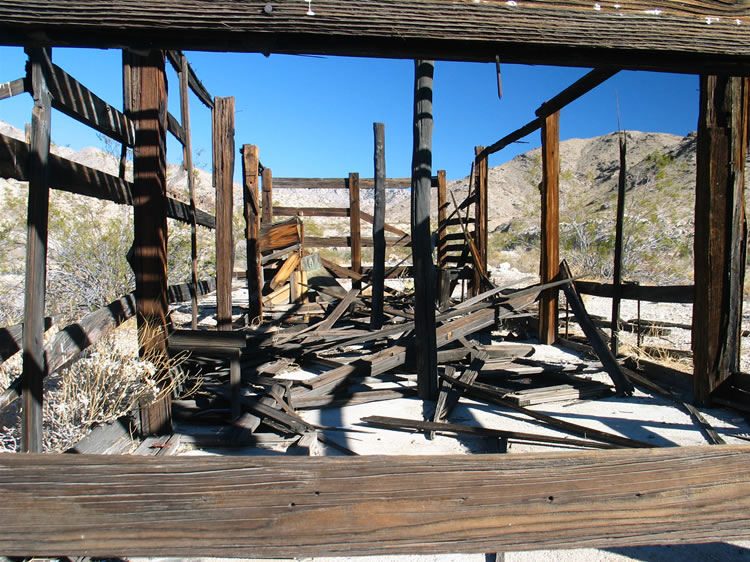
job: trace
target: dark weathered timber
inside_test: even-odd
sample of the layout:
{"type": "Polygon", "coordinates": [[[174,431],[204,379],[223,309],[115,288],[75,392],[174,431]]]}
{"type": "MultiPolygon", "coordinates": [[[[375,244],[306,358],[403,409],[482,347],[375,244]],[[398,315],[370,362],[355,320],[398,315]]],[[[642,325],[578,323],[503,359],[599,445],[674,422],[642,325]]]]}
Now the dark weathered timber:
{"type": "Polygon", "coordinates": [[[445,170],[438,170],[438,186],[437,197],[438,225],[437,260],[437,267],[441,268],[445,267],[447,236],[448,234],[445,226],[448,220],[448,208],[449,204],[447,198],[447,183],[445,170]]]}
{"type": "Polygon", "coordinates": [[[27,90],[26,84],[28,79],[26,78],[20,78],[15,80],[1,84],[0,85],[0,99],[4,99],[12,97],[26,92],[27,90]]]}
{"type": "Polygon", "coordinates": [[[629,2],[596,10],[580,1],[571,6],[550,0],[541,0],[531,5],[509,5],[503,2],[447,2],[440,0],[353,0],[343,3],[333,0],[316,0],[314,17],[310,17],[294,3],[275,3],[269,15],[258,5],[231,1],[181,0],[123,0],[114,7],[91,0],[48,2],[41,0],[7,0],[0,5],[0,34],[4,44],[36,44],[43,40],[49,44],[121,48],[125,46],[196,50],[299,53],[458,60],[494,62],[496,57],[507,63],[575,65],[589,67],[607,66],[695,72],[703,71],[742,73],[747,70],[750,41],[742,23],[748,14],[746,5],[718,2],[691,2],[688,9],[667,0],[629,2]]]}
{"type": "Polygon", "coordinates": [[[721,76],[702,76],[700,83],[700,106],[696,162],[697,172],[694,251],[695,300],[693,309],[694,395],[699,405],[710,405],[711,393],[735,371],[739,371],[739,353],[747,229],[745,224],[744,193],[745,158],[747,153],[748,85],[744,79],[721,76]]]}
{"type": "Polygon", "coordinates": [[[28,163],[29,175],[29,194],[28,198],[25,297],[24,304],[22,390],[23,399],[22,416],[22,434],[21,451],[40,453],[43,445],[42,422],[43,380],[47,373],[47,366],[44,356],[44,325],[49,196],[49,171],[48,160],[50,148],[51,102],[45,69],[50,62],[51,49],[36,48],[27,51],[30,61],[29,76],[33,92],[34,104],[32,111],[31,144],[28,163]]]}
{"type": "MultiPolygon", "coordinates": [[[[350,173],[348,180],[349,199],[350,235],[351,270],[361,273],[362,244],[360,210],[359,173],[350,173]]],[[[361,288],[360,282],[355,281],[352,286],[356,288],[361,288]]]]}
{"type": "Polygon", "coordinates": [[[216,282],[214,277],[209,279],[199,281],[195,284],[191,283],[186,283],[174,285],[169,285],[167,293],[169,303],[176,303],[188,301],[192,301],[194,297],[199,297],[209,293],[215,291],[216,287],[216,282]]]}
{"type": "MultiPolygon", "coordinates": [[[[458,402],[461,392],[453,389],[449,381],[444,378],[441,382],[440,393],[437,401],[433,418],[433,422],[440,422],[448,417],[458,402]]],[[[474,354],[470,365],[459,374],[458,379],[468,384],[473,383],[477,378],[488,356],[487,352],[481,351],[474,354]]],[[[452,367],[446,367],[446,372],[449,376],[453,376],[452,367]]]]}
{"type": "Polygon", "coordinates": [[[62,69],[50,62],[44,64],[44,71],[51,97],[52,107],[71,117],[88,125],[103,134],[130,147],[134,146],[135,140],[135,135],[133,123],[129,118],[97,96],[62,69]]]}
{"type": "Polygon", "coordinates": [[[349,208],[323,207],[296,207],[274,206],[273,211],[275,216],[289,216],[312,217],[349,217],[350,213],[349,208]]]}
{"type": "Polygon", "coordinates": [[[613,273],[613,292],[611,321],[610,344],[613,355],[617,358],[618,352],[618,334],[620,323],[620,310],[622,283],[622,269],[624,226],[624,214],[626,183],[626,137],[622,130],[619,134],[619,145],[620,167],[618,177],[618,189],[616,213],[615,238],[613,273]]]}
{"type": "MultiPolygon", "coordinates": [[[[192,143],[190,121],[188,81],[188,71],[189,65],[186,58],[181,52],[176,61],[180,66],[174,70],[178,72],[180,96],[181,122],[184,134],[183,151],[183,165],[187,175],[190,215],[191,237],[191,281],[194,287],[197,287],[197,226],[195,196],[195,179],[192,158],[192,143]]],[[[197,329],[198,317],[197,295],[194,294],[191,300],[191,329],[197,329]]]]}
{"type": "MultiPolygon", "coordinates": [[[[481,267],[474,270],[474,278],[469,295],[474,296],[482,292],[485,287],[483,284],[483,275],[486,276],[487,268],[487,251],[488,231],[488,160],[486,156],[476,161],[476,200],[475,209],[474,240],[478,254],[478,259],[481,267]]],[[[475,156],[483,153],[484,147],[480,146],[475,146],[475,156]]]]}
{"type": "Polygon", "coordinates": [[[203,104],[209,109],[213,109],[214,105],[212,97],[195,73],[191,65],[188,62],[186,69],[182,62],[187,60],[181,51],[172,50],[166,53],[169,60],[176,72],[186,71],[186,77],[188,81],[188,86],[203,104]]]}
{"type": "MultiPolygon", "coordinates": [[[[134,151],[134,181],[133,186],[134,230],[133,256],[131,262],[136,277],[136,299],[140,353],[166,353],[166,338],[168,306],[167,287],[167,220],[166,197],[166,124],[167,93],[163,54],[159,51],[151,51],[146,57],[128,53],[129,64],[131,72],[131,103],[136,131],[136,145],[134,151]]],[[[169,430],[171,423],[168,394],[159,403],[140,409],[140,426],[142,434],[161,433],[169,430]]]]}
{"type": "Polygon", "coordinates": [[[372,296],[370,326],[374,329],[378,329],[382,326],[384,319],[383,309],[384,303],[384,281],[386,244],[384,231],[385,227],[386,201],[385,197],[386,181],[385,136],[385,125],[381,123],[373,123],[374,137],[374,177],[375,181],[374,194],[374,206],[372,227],[373,239],[373,254],[372,285],[371,292],[372,296]]]}
{"type": "Polygon", "coordinates": [[[415,65],[412,173],[411,216],[412,258],[414,270],[415,296],[415,346],[421,351],[417,355],[418,392],[421,398],[432,400],[437,399],[438,387],[435,330],[435,310],[436,298],[435,269],[432,260],[430,217],[430,193],[432,172],[433,86],[434,62],[427,60],[416,60],[415,65]]]}
{"type": "MultiPolygon", "coordinates": [[[[659,286],[647,286],[631,284],[623,284],[621,288],[621,299],[630,300],[639,300],[652,302],[675,303],[694,303],[695,286],[691,285],[659,286]]],[[[611,298],[614,293],[613,285],[609,284],[590,281],[576,280],[576,286],[579,293],[611,298]]]]}
{"type": "MultiPolygon", "coordinates": [[[[559,111],[544,117],[542,128],[542,159],[540,257],[540,283],[551,282],[559,273],[559,178],[560,164],[559,141],[559,111]]],[[[545,344],[553,344],[557,338],[558,326],[558,289],[549,289],[541,294],[539,305],[539,342],[545,344]]]]}
{"type": "Polygon", "coordinates": [[[693,543],[749,539],[750,479],[746,468],[750,460],[749,446],[677,447],[647,450],[578,451],[512,455],[372,456],[364,458],[312,457],[301,463],[297,457],[150,457],[91,455],[0,455],[0,493],[11,500],[1,504],[0,550],[10,556],[49,556],[61,552],[91,556],[210,556],[282,558],[298,556],[419,554],[586,547],[693,543]],[[163,521],[170,521],[170,540],[164,541],[163,521]]]}
{"type": "Polygon", "coordinates": [[[168,132],[174,136],[183,147],[185,146],[185,131],[180,123],[175,116],[168,112],[167,115],[167,126],[168,132]]]}
{"type": "Polygon", "coordinates": [[[214,108],[212,112],[213,132],[213,176],[216,193],[216,266],[217,288],[217,330],[232,330],[232,288],[234,253],[234,243],[232,231],[234,154],[235,150],[234,135],[234,97],[217,97],[214,101],[214,108]]]}
{"type": "Polygon", "coordinates": [[[247,264],[246,276],[248,287],[248,320],[250,324],[262,320],[262,295],[263,277],[259,241],[261,212],[258,193],[259,148],[254,145],[243,145],[242,150],[243,182],[243,194],[247,264]]]}
{"type": "Polygon", "coordinates": [[[361,419],[361,421],[368,424],[391,429],[405,429],[456,434],[464,434],[511,439],[528,442],[543,443],[550,443],[563,445],[602,449],[609,449],[620,448],[614,445],[592,441],[567,438],[489,428],[447,423],[404,419],[380,416],[369,416],[361,419]]]}
{"type": "MultiPolygon", "coordinates": [[[[22,349],[22,341],[23,323],[0,328],[0,364],[14,355],[22,349]]],[[[58,323],[62,315],[52,317],[44,317],[44,331],[49,330],[54,324],[58,323]]]]}
{"type": "MultiPolygon", "coordinates": [[[[49,157],[50,175],[50,188],[57,190],[78,194],[126,205],[133,205],[133,184],[113,175],[80,164],[50,153],[49,157]]],[[[28,181],[29,173],[27,164],[31,147],[22,141],[0,134],[0,173],[2,177],[28,181]]],[[[166,197],[167,217],[184,222],[189,222],[190,212],[189,206],[182,202],[166,197]]],[[[215,218],[204,211],[196,210],[197,224],[210,228],[215,228],[215,218]]]]}
{"type": "Polygon", "coordinates": [[[634,389],[632,383],[628,380],[619,364],[609,348],[604,342],[598,330],[586,310],[566,262],[564,260],[560,265],[560,273],[564,279],[570,280],[562,287],[568,303],[584,333],[595,351],[605,370],[613,381],[618,394],[631,395],[634,389]]]}
{"type": "Polygon", "coordinates": [[[273,181],[272,170],[269,168],[264,168],[262,172],[261,181],[261,192],[262,198],[261,202],[262,208],[262,222],[264,226],[271,225],[273,221],[273,181]]]}

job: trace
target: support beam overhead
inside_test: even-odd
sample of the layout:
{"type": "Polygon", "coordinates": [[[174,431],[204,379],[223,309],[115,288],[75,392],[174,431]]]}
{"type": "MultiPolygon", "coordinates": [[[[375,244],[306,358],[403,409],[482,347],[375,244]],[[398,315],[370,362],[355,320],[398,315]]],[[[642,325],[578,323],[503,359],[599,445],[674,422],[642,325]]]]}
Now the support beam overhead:
{"type": "Polygon", "coordinates": [[[496,1],[394,0],[315,0],[314,16],[308,16],[305,1],[241,2],[226,0],[122,0],[115,4],[89,0],[6,0],[0,4],[0,41],[5,44],[47,44],[120,48],[125,46],[196,50],[296,53],[458,60],[494,62],[497,55],[502,62],[559,64],[592,67],[605,65],[647,69],[697,72],[701,71],[745,73],[750,69],[750,36],[747,32],[748,5],[712,0],[680,4],[666,0],[643,3],[632,0],[597,8],[582,0],[563,5],[553,0],[538,0],[533,3],[496,1]]]}

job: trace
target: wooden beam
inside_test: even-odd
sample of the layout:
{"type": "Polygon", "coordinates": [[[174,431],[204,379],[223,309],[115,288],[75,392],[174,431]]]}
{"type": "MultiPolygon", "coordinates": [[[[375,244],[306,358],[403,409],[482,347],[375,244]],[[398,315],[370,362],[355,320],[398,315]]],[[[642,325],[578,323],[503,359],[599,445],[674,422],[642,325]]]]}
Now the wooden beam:
{"type": "MultiPolygon", "coordinates": [[[[350,173],[348,180],[349,202],[350,230],[350,236],[351,270],[360,273],[361,267],[362,240],[361,233],[360,206],[359,173],[350,173]]],[[[353,284],[354,288],[360,289],[361,285],[356,280],[353,284]]]]}
{"type": "Polygon", "coordinates": [[[217,97],[214,101],[214,108],[212,112],[213,130],[213,146],[214,184],[216,191],[216,217],[217,221],[216,236],[217,311],[217,330],[232,330],[232,287],[234,256],[234,245],[232,229],[234,153],[235,149],[234,138],[234,97],[217,97]]]}
{"type": "Polygon", "coordinates": [[[250,324],[262,320],[262,294],[263,278],[259,240],[261,211],[259,203],[258,188],[259,152],[258,147],[254,145],[243,145],[242,150],[243,182],[243,192],[245,227],[247,266],[246,275],[248,286],[248,320],[250,324]]]}
{"type": "MultiPolygon", "coordinates": [[[[542,151],[541,220],[540,263],[540,280],[542,284],[552,281],[559,272],[559,176],[560,164],[559,141],[559,111],[544,118],[542,130],[542,151]]],[[[558,324],[558,289],[550,289],[542,293],[539,304],[539,342],[546,344],[552,344],[557,340],[558,324]]]]}
{"type": "Polygon", "coordinates": [[[271,558],[358,555],[424,554],[526,550],[659,544],[683,544],[750,539],[750,477],[746,469],[750,459],[750,446],[707,446],[653,449],[563,452],[510,455],[379,456],[362,458],[314,457],[302,463],[295,457],[149,457],[92,455],[0,455],[0,494],[10,500],[1,504],[0,551],[9,556],[54,556],[60,554],[94,556],[210,556],[271,558]],[[164,541],[163,521],[170,521],[170,539],[164,541]]]}
{"type": "Polygon", "coordinates": [[[28,200],[26,264],[23,337],[22,393],[23,397],[21,451],[40,453],[43,447],[43,380],[47,373],[47,366],[44,355],[44,325],[49,204],[49,171],[48,160],[50,148],[51,102],[45,69],[51,62],[51,49],[34,48],[27,51],[30,61],[29,78],[32,88],[34,103],[32,111],[31,142],[28,165],[29,171],[29,195],[28,200]]]}
{"type": "MultiPolygon", "coordinates": [[[[639,300],[664,303],[693,303],[695,290],[694,285],[648,286],[624,283],[621,287],[621,299],[630,300],[639,300]]],[[[612,284],[580,280],[576,282],[579,293],[611,298],[614,294],[614,288],[612,284]]]]}
{"type": "Polygon", "coordinates": [[[262,218],[261,218],[263,225],[270,225],[273,221],[273,183],[272,170],[269,168],[264,168],[261,176],[262,208],[262,218]]]}
{"type": "Polygon", "coordinates": [[[375,179],[374,202],[374,219],[372,223],[373,243],[373,254],[372,283],[371,292],[372,296],[370,325],[372,329],[379,329],[383,323],[385,255],[386,245],[384,230],[385,226],[386,201],[385,197],[386,181],[385,136],[385,125],[381,123],[373,123],[374,137],[374,175],[375,179]]]}
{"type": "Polygon", "coordinates": [[[739,359],[743,290],[747,236],[744,202],[745,157],[747,153],[748,93],[750,89],[745,79],[722,76],[702,76],[700,83],[700,107],[697,149],[697,170],[694,255],[695,300],[693,312],[694,396],[698,404],[709,405],[712,392],[734,372],[739,370],[739,359]]]}
{"type": "MultiPolygon", "coordinates": [[[[279,177],[274,179],[275,187],[279,189],[348,189],[348,178],[307,178],[289,177],[283,178],[279,177]]],[[[411,189],[411,178],[387,178],[387,189],[411,189]]],[[[375,178],[364,178],[360,177],[360,190],[375,189],[375,178]]],[[[437,187],[437,177],[432,177],[432,187],[437,187]]]]}
{"type": "MultiPolygon", "coordinates": [[[[476,176],[474,242],[477,252],[476,258],[481,267],[475,268],[473,281],[469,295],[474,296],[481,293],[485,287],[482,282],[488,272],[487,265],[488,193],[488,157],[483,157],[476,162],[476,176]]],[[[475,156],[480,155],[485,148],[478,145],[475,149],[475,156]]]]}
{"type": "Polygon", "coordinates": [[[269,14],[259,5],[226,0],[124,0],[115,6],[92,0],[45,2],[38,0],[6,0],[0,4],[0,36],[5,44],[35,44],[41,42],[76,46],[120,48],[124,46],[195,50],[298,53],[457,60],[494,62],[496,57],[506,63],[559,64],[589,67],[609,66],[674,71],[747,73],[750,39],[745,29],[748,13],[746,4],[712,1],[684,4],[658,0],[645,4],[632,0],[597,10],[583,0],[562,4],[554,0],[540,0],[531,4],[509,4],[505,2],[447,2],[443,0],[315,0],[315,17],[310,16],[294,2],[273,3],[269,14]]]}
{"type": "Polygon", "coordinates": [[[435,335],[435,270],[432,258],[430,219],[430,199],[432,156],[433,109],[432,105],[434,62],[426,60],[415,60],[414,112],[412,168],[411,221],[412,257],[414,270],[415,306],[415,333],[416,347],[421,351],[417,355],[418,394],[422,399],[435,400],[438,395],[437,360],[437,349],[435,335]]]}
{"type": "Polygon", "coordinates": [[[6,99],[26,92],[27,90],[26,84],[27,80],[25,77],[1,84],[0,85],[0,99],[6,99]]]}
{"type": "MultiPolygon", "coordinates": [[[[197,289],[198,276],[197,269],[197,227],[195,197],[195,178],[192,157],[192,145],[190,121],[188,81],[188,66],[187,58],[179,52],[179,68],[178,72],[180,93],[181,123],[184,135],[183,150],[183,165],[187,175],[190,211],[191,243],[191,279],[194,289],[197,289]]],[[[191,299],[191,327],[197,330],[198,320],[197,290],[194,290],[191,299]]]]}
{"type": "Polygon", "coordinates": [[[620,325],[620,309],[622,286],[622,268],[624,236],[624,217],[627,167],[626,169],[626,134],[620,130],[619,137],[619,150],[620,164],[618,178],[618,192],[617,196],[615,240],[613,274],[613,292],[610,337],[610,345],[613,355],[617,358],[618,352],[618,333],[620,325]]]}
{"type": "MultiPolygon", "coordinates": [[[[134,182],[133,186],[134,230],[133,256],[131,262],[136,278],[136,299],[140,353],[166,353],[166,336],[168,305],[167,286],[167,220],[166,197],[166,119],[167,93],[163,52],[151,50],[146,57],[128,53],[129,65],[131,72],[132,94],[131,107],[133,112],[136,131],[136,143],[134,151],[134,182]]],[[[168,395],[161,402],[140,409],[141,432],[145,434],[165,432],[172,427],[168,395]]]]}

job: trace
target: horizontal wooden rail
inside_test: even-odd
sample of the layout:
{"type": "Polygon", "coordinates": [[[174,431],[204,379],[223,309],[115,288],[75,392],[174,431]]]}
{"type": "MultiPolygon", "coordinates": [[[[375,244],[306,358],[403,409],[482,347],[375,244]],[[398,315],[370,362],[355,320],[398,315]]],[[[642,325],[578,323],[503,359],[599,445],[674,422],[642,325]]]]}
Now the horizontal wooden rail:
{"type": "Polygon", "coordinates": [[[29,0],[5,0],[0,3],[0,36],[5,44],[25,45],[38,43],[42,37],[45,44],[96,47],[174,48],[175,44],[186,50],[300,53],[494,62],[496,56],[508,63],[573,65],[583,67],[603,66],[735,75],[748,73],[750,41],[747,31],[748,5],[712,0],[683,3],[664,0],[649,2],[625,0],[615,5],[593,5],[582,0],[563,4],[556,0],[537,0],[533,3],[497,1],[393,0],[314,0],[314,18],[299,9],[299,2],[275,2],[266,11],[261,4],[226,0],[121,0],[115,4],[89,0],[65,1],[29,0]]]}
{"type": "MultiPolygon", "coordinates": [[[[349,190],[348,178],[311,178],[273,177],[273,189],[336,189],[349,190]]],[[[386,189],[411,189],[411,178],[386,178],[386,189]]],[[[374,178],[359,178],[359,189],[374,189],[374,178]]],[[[437,176],[433,176],[432,181],[432,187],[437,187],[437,176]]]]}
{"type": "MultiPolygon", "coordinates": [[[[118,177],[51,154],[49,158],[50,172],[50,188],[131,206],[133,205],[132,183],[118,177]]],[[[0,177],[15,179],[21,181],[28,181],[27,165],[29,148],[28,144],[8,136],[0,134],[0,177]]],[[[166,197],[167,217],[184,222],[191,222],[191,214],[189,204],[166,197]]],[[[201,210],[196,210],[196,224],[209,228],[215,228],[215,220],[213,216],[201,210]]]]}
{"type": "Polygon", "coordinates": [[[350,213],[349,208],[319,207],[297,207],[275,206],[273,208],[274,216],[289,216],[312,217],[349,217],[350,213]]]}
{"type": "Polygon", "coordinates": [[[494,552],[544,549],[692,543],[750,539],[750,446],[713,446],[503,455],[401,456],[288,458],[282,457],[145,457],[136,456],[0,454],[0,518],[0,552],[9,556],[67,556],[288,557],[494,552]]]}
{"type": "Polygon", "coordinates": [[[12,97],[18,95],[27,91],[26,82],[26,78],[21,78],[6,83],[0,84],[0,100],[12,97]]]}
{"type": "Polygon", "coordinates": [[[169,111],[167,114],[167,126],[168,130],[178,141],[181,145],[185,146],[185,132],[183,128],[177,119],[169,111]]]}
{"type": "MultiPolygon", "coordinates": [[[[692,303],[694,299],[694,285],[656,286],[646,286],[627,283],[621,286],[621,299],[638,300],[661,303],[692,303]]],[[[576,287],[579,293],[610,298],[614,295],[613,285],[597,282],[577,280],[576,287]]]]}
{"type": "MultiPolygon", "coordinates": [[[[351,237],[316,237],[306,236],[304,242],[306,247],[311,248],[340,247],[351,247],[351,237]]],[[[411,243],[408,237],[397,238],[393,237],[386,237],[386,247],[408,247],[411,243]]],[[[364,247],[373,247],[373,238],[361,238],[361,245],[364,247]]]]}

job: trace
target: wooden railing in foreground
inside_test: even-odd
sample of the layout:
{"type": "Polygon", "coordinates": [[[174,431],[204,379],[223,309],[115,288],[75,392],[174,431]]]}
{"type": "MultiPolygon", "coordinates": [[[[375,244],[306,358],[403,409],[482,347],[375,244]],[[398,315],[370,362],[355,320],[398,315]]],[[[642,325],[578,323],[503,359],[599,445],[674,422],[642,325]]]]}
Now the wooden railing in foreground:
{"type": "Polygon", "coordinates": [[[541,549],[711,542],[750,538],[750,445],[500,455],[313,457],[300,464],[299,459],[276,457],[147,457],[90,455],[0,455],[0,518],[0,553],[11,556],[171,556],[292,557],[415,553],[496,552],[541,549]]]}

